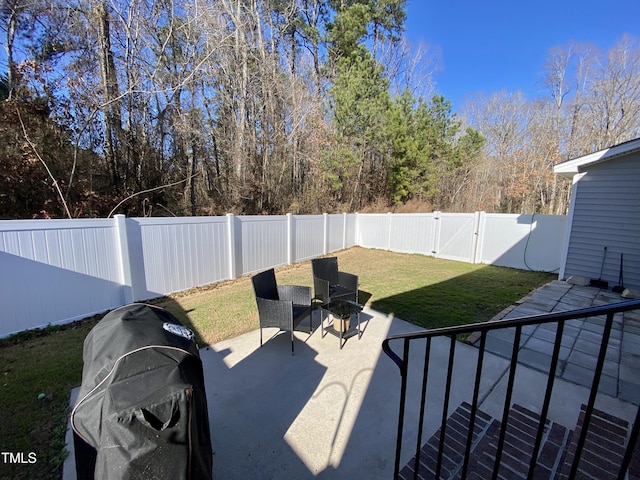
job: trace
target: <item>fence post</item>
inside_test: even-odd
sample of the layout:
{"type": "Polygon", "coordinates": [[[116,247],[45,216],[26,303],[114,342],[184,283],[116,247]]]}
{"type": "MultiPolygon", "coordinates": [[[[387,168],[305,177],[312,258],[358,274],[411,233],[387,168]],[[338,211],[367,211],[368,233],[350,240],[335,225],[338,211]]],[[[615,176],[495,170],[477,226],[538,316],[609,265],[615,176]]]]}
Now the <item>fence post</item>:
{"type": "Polygon", "coordinates": [[[129,245],[125,215],[121,214],[116,214],[114,218],[116,229],[118,245],[118,250],[120,261],[120,282],[122,286],[123,296],[123,304],[125,305],[134,302],[134,295],[132,281],[131,260],[129,252],[129,245]]]}
{"type": "Polygon", "coordinates": [[[440,226],[441,218],[441,211],[434,211],[434,238],[432,254],[436,259],[438,256],[440,244],[440,238],[441,230],[440,226]]]}
{"type": "Polygon", "coordinates": [[[236,247],[235,242],[236,238],[235,231],[235,216],[231,213],[226,214],[227,218],[227,229],[228,251],[229,261],[228,265],[229,271],[229,279],[235,279],[237,275],[236,262],[236,247]]]}
{"type": "Polygon", "coordinates": [[[387,220],[388,218],[387,227],[388,231],[387,238],[387,251],[391,251],[391,246],[392,240],[391,242],[392,228],[392,214],[391,212],[387,212],[387,220]]]}
{"type": "Polygon", "coordinates": [[[342,248],[343,250],[347,248],[346,246],[347,244],[347,213],[343,211],[343,227],[342,244],[342,248]]]}
{"type": "Polygon", "coordinates": [[[484,226],[485,212],[483,211],[476,211],[474,214],[474,229],[473,234],[474,236],[472,248],[472,254],[471,263],[475,264],[479,262],[480,251],[480,247],[482,244],[482,239],[483,231],[482,227],[484,226]]]}
{"type": "Polygon", "coordinates": [[[293,227],[293,217],[291,213],[286,213],[287,223],[287,264],[290,265],[293,263],[293,250],[294,246],[293,227]]]}
{"type": "Polygon", "coordinates": [[[327,213],[323,213],[323,255],[326,255],[328,252],[328,215],[327,213]]]}

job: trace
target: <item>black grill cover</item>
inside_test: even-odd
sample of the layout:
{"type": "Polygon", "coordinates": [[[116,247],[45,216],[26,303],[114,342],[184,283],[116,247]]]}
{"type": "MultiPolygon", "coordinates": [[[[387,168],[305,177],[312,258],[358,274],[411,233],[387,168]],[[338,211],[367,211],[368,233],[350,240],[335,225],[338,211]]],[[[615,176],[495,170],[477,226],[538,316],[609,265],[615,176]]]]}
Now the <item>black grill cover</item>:
{"type": "Polygon", "coordinates": [[[207,405],[201,359],[192,333],[166,310],[145,304],[132,304],[110,312],[88,334],[84,343],[82,384],[71,417],[74,436],[95,449],[95,479],[212,479],[212,456],[207,405]]]}

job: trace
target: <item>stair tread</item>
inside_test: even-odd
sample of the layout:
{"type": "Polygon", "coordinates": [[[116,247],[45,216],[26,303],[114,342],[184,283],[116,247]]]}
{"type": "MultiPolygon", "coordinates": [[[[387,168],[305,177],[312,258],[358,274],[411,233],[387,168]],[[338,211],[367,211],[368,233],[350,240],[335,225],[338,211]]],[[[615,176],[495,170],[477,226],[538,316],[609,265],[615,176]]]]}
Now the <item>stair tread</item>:
{"type": "MultiPolygon", "coordinates": [[[[624,420],[594,409],[579,466],[579,476],[587,478],[615,478],[626,446],[629,424],[624,420]]],[[[540,419],[539,414],[515,403],[509,411],[498,478],[505,480],[526,478],[540,419]]],[[[576,428],[572,430],[552,421],[546,420],[534,473],[535,479],[563,479],[568,477],[582,427],[585,408],[584,404],[576,428]]],[[[501,426],[500,422],[477,408],[466,478],[485,478],[492,476],[501,426]]],[[[445,446],[442,453],[441,479],[460,479],[466,446],[472,406],[464,401],[448,418],[445,427],[445,446]]],[[[439,428],[421,448],[419,478],[425,480],[434,478],[441,432],[439,428]]],[[[630,469],[630,478],[638,478],[636,473],[640,472],[640,445],[637,445],[630,469]]],[[[400,479],[414,479],[415,457],[400,471],[400,479]]]]}
{"type": "MultiPolygon", "coordinates": [[[[628,422],[597,409],[593,409],[588,432],[581,453],[577,471],[579,475],[589,475],[604,480],[617,478],[618,469],[623,459],[627,442],[628,422]]],[[[567,446],[566,458],[559,476],[560,479],[568,478],[575,456],[585,417],[586,405],[582,405],[576,428],[572,433],[567,446]]]]}

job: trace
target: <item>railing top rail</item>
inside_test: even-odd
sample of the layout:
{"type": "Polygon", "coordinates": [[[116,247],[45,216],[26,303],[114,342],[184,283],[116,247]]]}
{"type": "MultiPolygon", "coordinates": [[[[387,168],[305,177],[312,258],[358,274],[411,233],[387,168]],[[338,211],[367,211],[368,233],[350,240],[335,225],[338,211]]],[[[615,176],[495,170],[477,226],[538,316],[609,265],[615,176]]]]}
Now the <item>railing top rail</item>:
{"type": "Polygon", "coordinates": [[[399,367],[403,371],[403,361],[390,347],[390,342],[396,340],[411,340],[431,338],[442,336],[452,336],[477,332],[484,332],[497,329],[548,323],[611,314],[633,310],[640,308],[640,299],[635,299],[610,304],[565,311],[506,319],[491,322],[481,322],[459,326],[444,327],[390,336],[383,341],[382,349],[399,367]]]}

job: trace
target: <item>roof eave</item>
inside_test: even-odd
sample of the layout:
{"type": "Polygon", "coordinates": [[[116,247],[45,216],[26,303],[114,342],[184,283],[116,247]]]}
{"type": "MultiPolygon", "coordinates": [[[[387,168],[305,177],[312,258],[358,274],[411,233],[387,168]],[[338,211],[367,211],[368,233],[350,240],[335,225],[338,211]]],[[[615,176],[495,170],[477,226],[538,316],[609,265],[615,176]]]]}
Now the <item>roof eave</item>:
{"type": "Polygon", "coordinates": [[[557,164],[554,168],[554,173],[566,177],[571,178],[576,174],[584,171],[591,166],[624,155],[640,150],[640,138],[613,146],[609,148],[557,164]]]}

